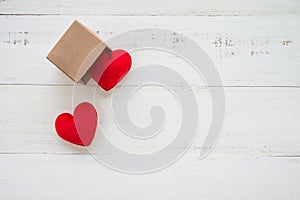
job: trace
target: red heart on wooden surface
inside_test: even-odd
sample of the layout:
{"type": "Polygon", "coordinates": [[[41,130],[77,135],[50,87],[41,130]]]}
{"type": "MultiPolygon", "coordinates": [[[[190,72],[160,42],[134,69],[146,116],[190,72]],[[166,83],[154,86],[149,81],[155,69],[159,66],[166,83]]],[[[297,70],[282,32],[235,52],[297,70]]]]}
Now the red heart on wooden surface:
{"type": "Polygon", "coordinates": [[[59,115],[56,119],[55,123],[55,127],[58,134],[61,138],[71,143],[82,146],[89,146],[91,143],[94,137],[97,125],[98,118],[97,116],[97,112],[93,105],[86,102],[78,104],[74,111],[74,116],[68,113],[64,113],[59,115]]]}
{"type": "Polygon", "coordinates": [[[123,50],[116,50],[111,52],[109,51],[104,51],[94,63],[89,71],[90,76],[97,82],[100,87],[107,91],[113,88],[117,83],[121,81],[124,76],[128,73],[131,67],[131,63],[132,63],[131,57],[129,53],[123,50]]]}

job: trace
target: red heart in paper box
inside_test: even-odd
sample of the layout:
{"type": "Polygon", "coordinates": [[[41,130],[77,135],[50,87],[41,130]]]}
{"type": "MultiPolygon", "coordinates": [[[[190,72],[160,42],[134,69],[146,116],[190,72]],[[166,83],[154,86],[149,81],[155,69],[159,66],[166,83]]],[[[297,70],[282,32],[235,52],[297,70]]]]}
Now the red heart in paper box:
{"type": "Polygon", "coordinates": [[[64,113],[59,115],[56,119],[55,123],[55,127],[58,134],[61,138],[71,143],[82,146],[89,146],[94,138],[95,133],[98,119],[96,110],[92,104],[86,102],[82,102],[76,107],[74,111],[74,116],[68,113],[64,113]]]}
{"type": "Polygon", "coordinates": [[[121,81],[124,76],[128,73],[131,67],[131,63],[132,63],[130,54],[127,52],[123,50],[116,50],[112,52],[104,51],[94,63],[89,71],[90,76],[97,82],[100,87],[107,91],[113,88],[117,83],[121,81]]]}

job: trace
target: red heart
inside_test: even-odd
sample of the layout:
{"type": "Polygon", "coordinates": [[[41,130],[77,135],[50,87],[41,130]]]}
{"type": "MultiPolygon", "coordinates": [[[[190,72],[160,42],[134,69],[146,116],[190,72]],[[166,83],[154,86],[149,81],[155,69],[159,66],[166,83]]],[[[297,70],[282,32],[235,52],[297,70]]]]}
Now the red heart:
{"type": "Polygon", "coordinates": [[[107,91],[114,87],[117,83],[121,81],[123,77],[127,74],[131,67],[131,57],[129,53],[123,50],[116,50],[112,52],[108,51],[104,51],[94,63],[89,71],[90,76],[105,90],[107,91]]]}
{"type": "Polygon", "coordinates": [[[97,116],[97,112],[93,105],[86,102],[78,104],[74,111],[74,118],[71,114],[67,113],[60,114],[56,119],[55,123],[55,127],[58,134],[61,138],[71,143],[82,146],[89,146],[91,143],[94,137],[97,125],[98,118],[97,116]]]}

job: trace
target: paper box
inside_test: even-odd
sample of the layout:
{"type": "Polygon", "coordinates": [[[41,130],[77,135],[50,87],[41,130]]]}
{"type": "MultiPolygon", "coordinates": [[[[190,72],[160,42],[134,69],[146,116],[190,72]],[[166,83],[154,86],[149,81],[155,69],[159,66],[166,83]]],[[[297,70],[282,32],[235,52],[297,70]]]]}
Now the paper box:
{"type": "Polygon", "coordinates": [[[99,56],[104,50],[110,50],[104,42],[94,33],[82,24],[79,21],[75,20],[64,34],[49,53],[47,56],[48,59],[67,75],[76,82],[82,81],[87,83],[85,74],[99,56]]]}

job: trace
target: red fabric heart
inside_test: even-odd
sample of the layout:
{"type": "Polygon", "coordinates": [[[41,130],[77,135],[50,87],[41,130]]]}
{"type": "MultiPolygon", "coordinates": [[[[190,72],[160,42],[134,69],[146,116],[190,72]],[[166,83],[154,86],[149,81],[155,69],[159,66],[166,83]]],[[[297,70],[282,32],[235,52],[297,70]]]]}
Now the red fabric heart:
{"type": "Polygon", "coordinates": [[[107,91],[113,88],[117,83],[121,81],[123,77],[127,74],[131,67],[131,63],[132,63],[131,57],[129,53],[123,50],[116,50],[112,52],[108,51],[104,51],[94,63],[89,71],[90,76],[97,82],[100,87],[107,91]]]}
{"type": "Polygon", "coordinates": [[[89,146],[91,143],[94,137],[97,125],[98,118],[97,116],[97,112],[93,105],[86,102],[82,102],[76,107],[74,111],[74,118],[71,114],[67,113],[60,114],[56,119],[55,123],[55,127],[58,134],[61,138],[71,143],[82,146],[89,146]]]}

